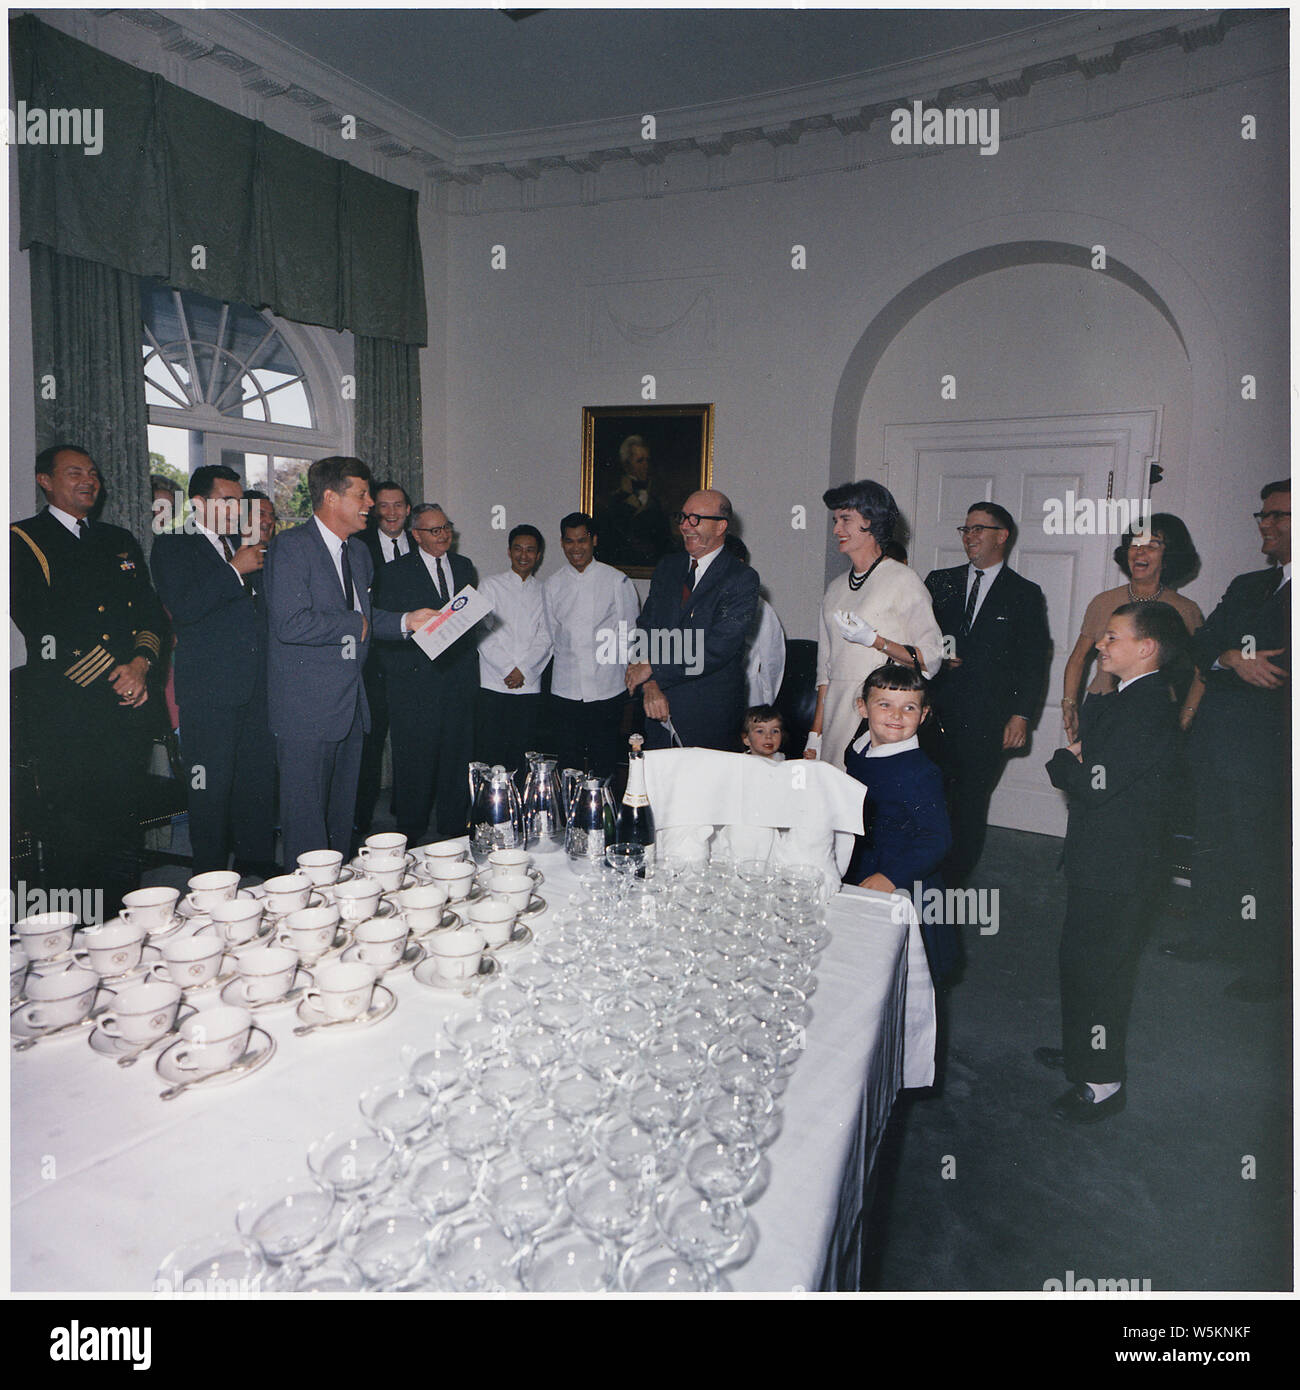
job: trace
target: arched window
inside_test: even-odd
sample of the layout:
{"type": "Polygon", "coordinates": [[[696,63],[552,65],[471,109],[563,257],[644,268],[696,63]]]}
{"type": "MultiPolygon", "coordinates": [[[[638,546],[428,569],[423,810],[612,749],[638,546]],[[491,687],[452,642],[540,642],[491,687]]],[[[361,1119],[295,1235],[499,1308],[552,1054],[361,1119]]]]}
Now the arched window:
{"type": "Polygon", "coordinates": [[[351,336],[292,324],[270,313],[155,284],[143,287],[143,359],[152,470],[169,477],[179,489],[198,466],[220,463],[235,469],[248,487],[267,491],[283,524],[311,515],[305,473],[314,458],[351,451],[352,421],[340,387],[352,354],[351,336]]]}

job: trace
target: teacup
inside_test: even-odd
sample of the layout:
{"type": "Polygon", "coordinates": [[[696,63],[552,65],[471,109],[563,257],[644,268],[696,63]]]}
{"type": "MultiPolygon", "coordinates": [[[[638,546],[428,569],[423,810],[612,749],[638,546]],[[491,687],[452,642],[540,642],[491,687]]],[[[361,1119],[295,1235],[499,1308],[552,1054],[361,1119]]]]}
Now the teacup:
{"type": "Polygon", "coordinates": [[[216,904],[211,911],[212,924],[217,932],[231,946],[239,945],[250,941],[256,936],[261,925],[266,905],[256,898],[237,897],[228,901],[216,904]]]}
{"type": "Polygon", "coordinates": [[[107,1035],[143,1045],[161,1037],[173,1028],[182,995],[181,986],[163,981],[153,981],[128,987],[118,993],[111,1008],[99,1018],[99,1028],[107,1035]]]}
{"type": "Polygon", "coordinates": [[[446,886],[449,901],[460,901],[467,897],[471,891],[476,871],[475,865],[471,863],[438,860],[430,862],[430,872],[435,882],[446,886]]]}
{"type": "Polygon", "coordinates": [[[524,850],[513,848],[494,849],[488,856],[488,863],[492,870],[522,874],[526,874],[532,865],[532,857],[524,850]]]}
{"type": "Polygon", "coordinates": [[[307,907],[313,882],[304,874],[288,874],[273,877],[264,881],[265,902],[267,910],[278,917],[307,907]]]}
{"type": "Polygon", "coordinates": [[[90,970],[75,967],[50,975],[29,975],[26,986],[29,1002],[16,1011],[16,1016],[29,1027],[38,1031],[48,1031],[75,1023],[85,1018],[93,1008],[100,982],[98,976],[90,970]]]}
{"type": "Polygon", "coordinates": [[[412,929],[417,934],[435,928],[442,919],[447,896],[446,885],[439,883],[415,885],[396,894],[396,903],[412,929]]]}
{"type": "Polygon", "coordinates": [[[95,928],[86,928],[82,934],[82,946],[73,953],[79,965],[87,966],[99,976],[106,977],[122,975],[140,964],[147,930],[142,924],[123,921],[115,918],[95,928]]]}
{"type": "Polygon", "coordinates": [[[338,881],[342,869],[343,855],[340,851],[318,850],[305,852],[297,857],[297,868],[299,873],[305,876],[317,887],[332,885],[338,881]]]}
{"type": "Polygon", "coordinates": [[[178,1069],[203,1074],[225,1069],[239,1061],[246,1049],[253,1021],[252,1013],[246,1008],[223,1005],[200,1011],[182,1022],[178,1029],[182,1042],[171,1050],[171,1059],[178,1069]]]}
{"type": "Polygon", "coordinates": [[[498,900],[509,905],[517,912],[522,911],[528,904],[533,894],[533,882],[526,874],[506,873],[493,871],[488,880],[489,892],[498,900]]]}
{"type": "Polygon", "coordinates": [[[164,981],[169,981],[183,988],[197,988],[207,984],[220,974],[226,944],[216,931],[206,933],[180,936],[158,944],[163,959],[150,966],[151,977],[164,981]]]}
{"type": "Polygon", "coordinates": [[[283,998],[292,987],[299,962],[297,952],[282,946],[273,946],[257,952],[249,953],[238,960],[239,990],[247,1004],[261,1003],[283,998]]]}
{"type": "Polygon", "coordinates": [[[369,1010],[378,972],[373,966],[359,962],[333,964],[322,968],[316,973],[315,982],[304,993],[307,1000],[329,1019],[339,1021],[359,1018],[369,1010]]]}
{"type": "Polygon", "coordinates": [[[367,863],[372,856],[393,854],[404,856],[407,849],[407,836],[394,832],[383,832],[369,836],[359,850],[359,854],[363,861],[367,863]]]}
{"type": "Polygon", "coordinates": [[[240,875],[233,871],[218,870],[199,874],[188,880],[189,893],[185,899],[191,908],[207,914],[216,903],[233,899],[237,894],[240,875]]]}
{"type": "Polygon", "coordinates": [[[447,840],[427,844],[418,848],[416,853],[422,856],[428,868],[439,862],[452,863],[463,861],[467,852],[465,844],[462,840],[447,840]]]}
{"type": "Polygon", "coordinates": [[[278,943],[295,951],[304,964],[311,965],[333,946],[340,921],[340,908],[336,905],[325,905],[317,908],[307,908],[289,914],[283,919],[277,938],[278,943]]]}
{"type": "Polygon", "coordinates": [[[125,894],[118,915],[124,921],[136,923],[144,926],[147,932],[157,932],[170,927],[175,917],[175,909],[180,896],[180,890],[163,886],[158,886],[131,891],[125,894]]]}
{"type": "Polygon", "coordinates": [[[374,916],[383,890],[379,884],[367,878],[358,878],[345,883],[338,884],[335,889],[335,901],[344,922],[359,922],[374,916]]]}
{"type": "Polygon", "coordinates": [[[518,911],[500,899],[487,898],[467,906],[466,915],[470,925],[483,936],[486,947],[492,949],[505,944],[511,938],[518,911]]]}
{"type": "Polygon", "coordinates": [[[11,943],[10,957],[11,1002],[21,996],[24,981],[28,968],[28,962],[25,952],[21,946],[11,943]]]}
{"type": "Polygon", "coordinates": [[[406,949],[409,932],[409,925],[399,913],[386,918],[374,918],[357,924],[353,932],[355,956],[357,960],[382,970],[387,970],[399,962],[406,949]]]}
{"type": "Polygon", "coordinates": [[[455,984],[469,980],[478,974],[485,946],[485,939],[478,930],[469,928],[438,934],[429,947],[436,975],[442,980],[455,984]]]}
{"type": "Polygon", "coordinates": [[[52,912],[32,915],[19,920],[15,925],[15,929],[27,958],[31,962],[47,960],[63,955],[70,949],[73,934],[79,920],[76,914],[68,912],[52,912]]]}
{"type": "Polygon", "coordinates": [[[401,886],[406,873],[406,855],[375,855],[365,859],[364,875],[380,886],[382,892],[396,892],[401,886]]]}

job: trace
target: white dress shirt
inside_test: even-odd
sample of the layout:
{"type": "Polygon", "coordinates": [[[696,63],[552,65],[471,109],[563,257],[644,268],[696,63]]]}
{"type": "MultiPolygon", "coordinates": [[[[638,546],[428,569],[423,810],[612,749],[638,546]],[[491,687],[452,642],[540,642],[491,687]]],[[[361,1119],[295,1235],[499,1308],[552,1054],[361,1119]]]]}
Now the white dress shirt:
{"type": "Polygon", "coordinates": [[[869,759],[886,757],[919,748],[919,736],[914,736],[895,743],[872,745],[870,729],[853,742],[854,751],[869,759]]]}
{"type": "Polygon", "coordinates": [[[1119,682],[1117,687],[1116,694],[1122,691],[1139,680],[1157,672],[1144,672],[1136,676],[1119,682]]]}
{"type": "MultiPolygon", "coordinates": [[[[971,620],[972,626],[975,621],[993,583],[1005,562],[999,562],[980,571],[983,576],[980,591],[971,620]]],[[[965,602],[969,601],[970,593],[975,581],[976,567],[972,564],[968,564],[965,594],[965,602]]]]}
{"type": "Polygon", "coordinates": [[[478,590],[492,605],[494,612],[484,620],[485,633],[478,645],[481,687],[495,692],[520,695],[541,693],[541,675],[552,656],[553,648],[545,607],[542,582],[533,577],[523,580],[512,570],[485,578],[478,590]],[[506,686],[505,677],[516,668],[524,678],[523,685],[513,690],[506,686]]]}
{"type": "MultiPolygon", "coordinates": [[[[343,548],[346,542],[322,523],[319,518],[314,516],[312,521],[316,524],[330,554],[339,582],[341,593],[344,586],[342,563],[343,548]]],[[[359,582],[354,568],[353,573],[353,610],[359,612],[364,612],[360,601],[359,582]]]]}
{"type": "Polygon", "coordinates": [[[51,516],[57,520],[76,537],[80,539],[82,534],[79,528],[79,523],[77,518],[59,508],[49,505],[48,510],[51,516]]]}
{"type": "Polygon", "coordinates": [[[379,528],[376,533],[380,555],[384,563],[389,563],[394,559],[409,554],[411,547],[410,533],[404,530],[396,537],[390,537],[379,528]],[[393,553],[394,542],[398,548],[398,553],[396,557],[393,553]]]}
{"type": "Polygon", "coordinates": [[[597,662],[597,646],[602,632],[613,634],[603,645],[616,644],[620,621],[629,637],[639,615],[640,605],[633,582],[620,571],[593,559],[581,573],[568,562],[546,581],[544,591],[549,630],[553,639],[555,660],[551,684],[552,693],[562,699],[591,702],[612,699],[624,690],[625,664],[597,662]]]}

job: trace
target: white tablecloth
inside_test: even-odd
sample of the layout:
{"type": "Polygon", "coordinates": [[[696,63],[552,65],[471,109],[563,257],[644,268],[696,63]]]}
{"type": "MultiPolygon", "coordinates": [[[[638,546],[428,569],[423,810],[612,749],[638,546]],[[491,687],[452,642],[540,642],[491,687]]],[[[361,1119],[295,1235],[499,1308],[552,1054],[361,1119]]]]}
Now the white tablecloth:
{"type": "MultiPolygon", "coordinates": [[[[239,1200],[261,1181],[306,1172],[306,1149],[327,1130],[362,1124],[356,1098],[370,1085],[405,1072],[402,1045],[427,1046],[459,1005],[423,988],[408,974],[389,979],[400,1001],[392,1016],[368,1030],[293,1037],[294,1008],[260,1012],[258,1020],[277,1040],[278,1052],[261,1071],[229,1086],[204,1086],[166,1103],[158,1098],[163,1085],[148,1057],[126,1070],[89,1050],[85,1033],[49,1041],[11,1059],[11,1287],[16,1291],[149,1291],[162,1256],[184,1240],[231,1227],[239,1200]]],[[[814,1289],[852,1278],[863,1180],[900,1085],[928,1085],[933,1073],[934,1000],[917,928],[897,922],[899,900],[848,888],[830,904],[831,942],[820,959],[807,1046],[783,1098],[784,1128],[768,1153],[771,1181],[752,1209],[759,1237],[754,1257],[728,1277],[739,1292],[814,1289]]],[[[563,904],[577,884],[562,853],[536,860],[547,878],[540,890],[553,906],[563,904]]],[[[550,911],[531,920],[538,937],[549,929],[550,911]]]]}

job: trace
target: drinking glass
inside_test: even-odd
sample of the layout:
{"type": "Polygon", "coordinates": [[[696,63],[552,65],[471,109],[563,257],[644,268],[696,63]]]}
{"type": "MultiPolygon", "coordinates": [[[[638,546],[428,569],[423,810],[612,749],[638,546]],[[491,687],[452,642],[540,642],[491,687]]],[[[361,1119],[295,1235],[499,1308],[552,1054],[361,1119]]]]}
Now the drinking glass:
{"type": "Polygon", "coordinates": [[[428,1156],[413,1169],[405,1185],[405,1193],[413,1205],[430,1221],[440,1219],[465,1208],[475,1195],[478,1181],[477,1169],[468,1160],[448,1150],[439,1150],[428,1156]]]}
{"type": "Polygon", "coordinates": [[[514,1150],[530,1169],[543,1177],[554,1195],[559,1192],[564,1177],[578,1165],[586,1151],[583,1136],[577,1125],[550,1109],[531,1112],[519,1118],[512,1128],[514,1150]]]}
{"type": "Polygon", "coordinates": [[[514,1241],[487,1214],[475,1214],[463,1223],[444,1225],[432,1253],[432,1272],[435,1285],[448,1292],[520,1292],[516,1266],[519,1252],[514,1241]]]}
{"type": "Polygon", "coordinates": [[[618,1285],[623,1291],[633,1293],[706,1293],[718,1291],[721,1286],[715,1273],[705,1263],[693,1261],[677,1252],[656,1234],[628,1249],[619,1263],[618,1285]]]}
{"type": "Polygon", "coordinates": [[[503,1151],[506,1146],[507,1127],[505,1118],[496,1107],[471,1095],[463,1095],[450,1102],[446,1112],[443,1129],[444,1143],[453,1153],[471,1163],[480,1164],[487,1158],[503,1151]]]}
{"type": "Polygon", "coordinates": [[[519,1272],[522,1285],[528,1292],[575,1292],[588,1293],[605,1291],[615,1286],[616,1274],[603,1245],[578,1228],[571,1226],[539,1238],[520,1260],[519,1272]]]}
{"type": "Polygon", "coordinates": [[[540,1089],[536,1074],[522,1063],[504,1054],[495,1054],[477,1060],[470,1064],[468,1076],[471,1089],[481,1099],[507,1113],[530,1107],[538,1100],[540,1089]]]}
{"type": "Polygon", "coordinates": [[[485,1174],[482,1189],[483,1201],[499,1227],[515,1244],[518,1253],[526,1254],[533,1248],[541,1235],[551,1230],[560,1218],[557,1195],[542,1175],[512,1163],[498,1171],[490,1171],[485,1174]]]}
{"type": "Polygon", "coordinates": [[[285,1281],[292,1284],[301,1274],[308,1249],[315,1254],[325,1253],[337,1236],[337,1230],[330,1230],[330,1219],[335,1213],[336,1198],[333,1191],[318,1185],[309,1178],[293,1176],[283,1178],[261,1187],[239,1204],[236,1214],[236,1227],[240,1235],[255,1243],[269,1262],[281,1266],[285,1281]]]}
{"type": "Polygon", "coordinates": [[[408,1074],[420,1089],[432,1099],[454,1086],[462,1079],[466,1066],[465,1055],[450,1043],[445,1046],[437,1045],[419,1054],[411,1063],[408,1074]]]}
{"type": "Polygon", "coordinates": [[[611,1260],[616,1257],[620,1246],[629,1245],[647,1216],[646,1191],[639,1180],[619,1176],[603,1164],[596,1163],[579,1169],[566,1182],[565,1195],[575,1221],[586,1231],[600,1240],[611,1260]]]}
{"type": "Polygon", "coordinates": [[[368,1088],[358,1100],[361,1113],[376,1133],[388,1138],[396,1145],[407,1150],[416,1148],[430,1137],[433,1131],[439,1103],[407,1076],[401,1076],[368,1088]]]}
{"type": "Polygon", "coordinates": [[[414,1278],[425,1257],[431,1236],[431,1229],[425,1218],[408,1205],[385,1204],[366,1210],[353,1222],[342,1243],[344,1252],[357,1266],[372,1285],[382,1290],[399,1290],[414,1278]]]}
{"type": "Polygon", "coordinates": [[[364,1204],[373,1202],[389,1188],[399,1175],[401,1167],[401,1152],[390,1137],[367,1130],[334,1130],[313,1142],[307,1154],[308,1167],[319,1184],[329,1188],[339,1197],[364,1204]]]}
{"type": "Polygon", "coordinates": [[[275,1281],[268,1263],[257,1243],[251,1239],[223,1231],[185,1242],[168,1253],[163,1259],[155,1276],[153,1288],[157,1293],[217,1295],[252,1294],[271,1291],[275,1281]]]}

